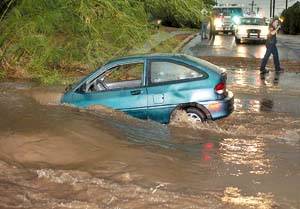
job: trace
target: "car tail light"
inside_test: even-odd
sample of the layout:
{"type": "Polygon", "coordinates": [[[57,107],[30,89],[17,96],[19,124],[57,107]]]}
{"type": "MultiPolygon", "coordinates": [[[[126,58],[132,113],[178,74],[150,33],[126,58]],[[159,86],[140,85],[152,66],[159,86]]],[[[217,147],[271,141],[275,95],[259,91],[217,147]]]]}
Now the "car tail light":
{"type": "Polygon", "coordinates": [[[215,92],[218,94],[224,94],[226,91],[226,83],[223,81],[222,81],[216,85],[215,88],[215,92]]]}

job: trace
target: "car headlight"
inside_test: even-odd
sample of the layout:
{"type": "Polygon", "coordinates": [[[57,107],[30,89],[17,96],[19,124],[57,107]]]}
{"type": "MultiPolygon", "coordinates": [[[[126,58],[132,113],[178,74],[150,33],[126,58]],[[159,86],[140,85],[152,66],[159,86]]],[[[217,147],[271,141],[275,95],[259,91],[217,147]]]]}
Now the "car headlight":
{"type": "Polygon", "coordinates": [[[238,16],[234,16],[232,19],[235,24],[240,24],[240,17],[238,16]]]}
{"type": "Polygon", "coordinates": [[[221,27],[222,26],[222,22],[221,18],[216,18],[214,21],[215,28],[216,27],[221,27]]]}

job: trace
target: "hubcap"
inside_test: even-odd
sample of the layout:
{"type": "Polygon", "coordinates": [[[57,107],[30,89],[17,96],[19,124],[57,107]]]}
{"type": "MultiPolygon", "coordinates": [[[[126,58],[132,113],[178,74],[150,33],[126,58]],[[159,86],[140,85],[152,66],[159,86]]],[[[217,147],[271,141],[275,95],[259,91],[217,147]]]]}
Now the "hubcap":
{"type": "Polygon", "coordinates": [[[190,121],[198,122],[202,122],[202,120],[197,114],[193,113],[187,113],[187,115],[190,121]]]}

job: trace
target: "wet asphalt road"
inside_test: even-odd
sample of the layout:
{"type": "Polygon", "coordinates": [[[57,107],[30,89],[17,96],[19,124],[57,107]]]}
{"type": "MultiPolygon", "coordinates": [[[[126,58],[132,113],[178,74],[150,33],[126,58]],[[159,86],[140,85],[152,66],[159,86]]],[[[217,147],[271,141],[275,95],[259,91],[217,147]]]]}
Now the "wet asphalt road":
{"type": "MultiPolygon", "coordinates": [[[[235,40],[233,35],[216,35],[214,40],[210,40],[206,39],[202,40],[198,34],[194,39],[187,44],[182,50],[183,53],[188,54],[199,57],[204,56],[223,56],[236,57],[257,58],[261,58],[264,56],[266,49],[264,43],[250,43],[236,44],[235,40]]],[[[285,60],[300,61],[300,35],[291,36],[293,35],[278,35],[278,40],[277,47],[279,52],[279,56],[281,60],[285,60]]]]}

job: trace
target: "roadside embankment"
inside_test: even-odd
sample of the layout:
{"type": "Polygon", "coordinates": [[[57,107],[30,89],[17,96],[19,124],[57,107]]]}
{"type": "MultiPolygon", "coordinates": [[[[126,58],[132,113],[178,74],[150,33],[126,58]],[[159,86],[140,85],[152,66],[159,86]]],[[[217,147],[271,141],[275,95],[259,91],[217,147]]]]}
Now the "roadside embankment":
{"type": "Polygon", "coordinates": [[[129,55],[135,52],[143,53],[152,52],[171,52],[185,32],[168,31],[164,36],[162,31],[158,29],[158,23],[181,28],[186,27],[198,27],[202,18],[201,11],[204,7],[210,8],[211,3],[203,4],[202,0],[171,1],[163,2],[148,0],[141,1],[137,0],[101,0],[75,1],[69,0],[61,1],[57,0],[51,1],[20,0],[15,4],[7,3],[4,13],[0,13],[0,79],[6,78],[29,79],[44,84],[68,83],[70,74],[85,74],[92,71],[112,58],[129,55]],[[162,50],[165,46],[156,47],[166,40],[166,48],[162,50]],[[154,40],[154,45],[145,46],[150,40],[154,40]],[[150,38],[156,34],[157,41],[150,38]]]}

